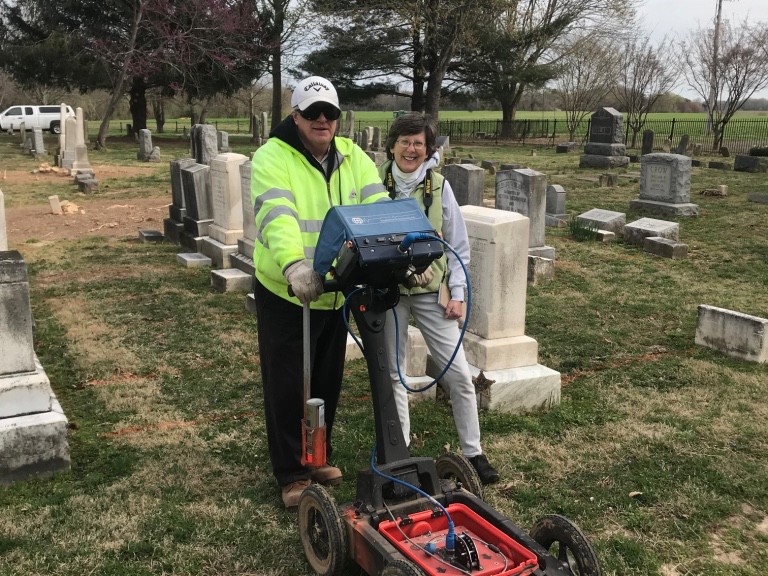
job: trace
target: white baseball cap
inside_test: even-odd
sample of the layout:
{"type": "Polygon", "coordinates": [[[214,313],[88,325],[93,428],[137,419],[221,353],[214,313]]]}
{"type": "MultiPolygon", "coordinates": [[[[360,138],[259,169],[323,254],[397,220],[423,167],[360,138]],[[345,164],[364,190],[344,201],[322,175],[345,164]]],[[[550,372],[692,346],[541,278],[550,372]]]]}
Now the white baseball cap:
{"type": "Polygon", "coordinates": [[[291,107],[303,111],[313,104],[319,102],[323,102],[328,103],[340,110],[337,93],[334,87],[330,81],[320,76],[311,76],[302,80],[296,87],[293,92],[291,102],[291,107]]]}

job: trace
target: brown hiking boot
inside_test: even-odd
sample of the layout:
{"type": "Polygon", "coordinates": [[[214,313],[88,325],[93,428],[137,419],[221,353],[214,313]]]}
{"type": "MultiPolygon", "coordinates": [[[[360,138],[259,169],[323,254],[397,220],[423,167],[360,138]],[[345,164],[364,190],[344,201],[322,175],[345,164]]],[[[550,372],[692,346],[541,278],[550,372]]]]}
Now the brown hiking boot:
{"type": "Polygon", "coordinates": [[[328,465],[317,468],[310,468],[310,475],[312,480],[318,483],[329,486],[334,486],[339,484],[343,481],[343,476],[341,470],[333,466],[328,465]]]}
{"type": "Polygon", "coordinates": [[[311,484],[310,480],[297,480],[282,487],[282,499],[284,504],[287,509],[292,509],[297,507],[302,493],[311,484]]]}

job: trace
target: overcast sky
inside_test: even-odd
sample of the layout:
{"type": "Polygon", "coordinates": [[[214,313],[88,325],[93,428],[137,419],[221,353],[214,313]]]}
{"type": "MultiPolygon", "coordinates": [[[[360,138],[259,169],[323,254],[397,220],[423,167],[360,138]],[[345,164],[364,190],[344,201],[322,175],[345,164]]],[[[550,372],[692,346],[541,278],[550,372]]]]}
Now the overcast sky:
{"type": "MultiPolygon", "coordinates": [[[[667,33],[678,39],[684,39],[690,31],[713,26],[717,7],[717,0],[646,0],[638,14],[642,27],[650,32],[654,38],[660,39],[667,33]]],[[[722,19],[738,23],[747,18],[753,23],[759,21],[768,23],[768,0],[723,0],[722,9],[722,19]]],[[[683,83],[678,87],[677,92],[689,98],[700,98],[683,83]]],[[[758,96],[768,99],[768,90],[763,90],[758,96]]]]}
{"type": "MultiPolygon", "coordinates": [[[[652,37],[660,40],[667,34],[681,40],[700,27],[707,28],[714,25],[717,8],[717,0],[645,0],[644,4],[638,11],[638,18],[643,28],[651,32],[652,37]]],[[[768,0],[723,0],[723,8],[722,19],[741,23],[746,17],[751,22],[768,22],[768,0]]],[[[683,82],[675,91],[688,98],[700,100],[700,97],[683,82]]],[[[755,95],[761,98],[768,98],[768,88],[755,95]]]]}

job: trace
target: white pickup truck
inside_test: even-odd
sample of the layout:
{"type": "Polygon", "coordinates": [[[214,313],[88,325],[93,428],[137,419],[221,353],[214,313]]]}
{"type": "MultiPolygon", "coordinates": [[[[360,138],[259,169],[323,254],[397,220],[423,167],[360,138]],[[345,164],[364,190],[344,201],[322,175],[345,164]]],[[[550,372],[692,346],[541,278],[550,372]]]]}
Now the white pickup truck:
{"type": "Polygon", "coordinates": [[[20,129],[21,124],[24,123],[26,129],[40,128],[43,130],[48,130],[52,133],[57,134],[61,133],[61,123],[67,118],[74,115],[74,111],[70,106],[66,106],[65,118],[61,119],[60,105],[17,105],[11,107],[0,113],[0,130],[10,132],[20,129]]]}

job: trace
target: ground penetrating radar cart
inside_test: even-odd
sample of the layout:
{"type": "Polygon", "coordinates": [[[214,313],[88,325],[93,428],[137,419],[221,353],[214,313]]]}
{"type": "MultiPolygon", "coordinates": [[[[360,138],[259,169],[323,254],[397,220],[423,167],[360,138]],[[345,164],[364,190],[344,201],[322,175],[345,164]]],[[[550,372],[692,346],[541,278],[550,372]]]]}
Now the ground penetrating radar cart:
{"type": "Polygon", "coordinates": [[[345,310],[352,312],[360,334],[369,373],[375,428],[375,445],[368,468],[357,473],[356,501],[338,506],[327,489],[313,484],[302,493],[298,508],[298,526],[306,558],[314,571],[323,576],[340,575],[348,559],[372,576],[601,576],[601,571],[594,550],[582,532],[564,516],[548,515],[538,519],[528,534],[483,501],[480,480],[468,460],[458,453],[447,453],[437,458],[411,457],[402,434],[389,375],[384,335],[385,314],[399,302],[398,285],[411,274],[421,273],[450,246],[439,239],[416,201],[410,199],[359,206],[333,207],[325,218],[315,256],[315,269],[324,276],[329,270],[335,279],[333,288],[346,294],[345,310]]]}

